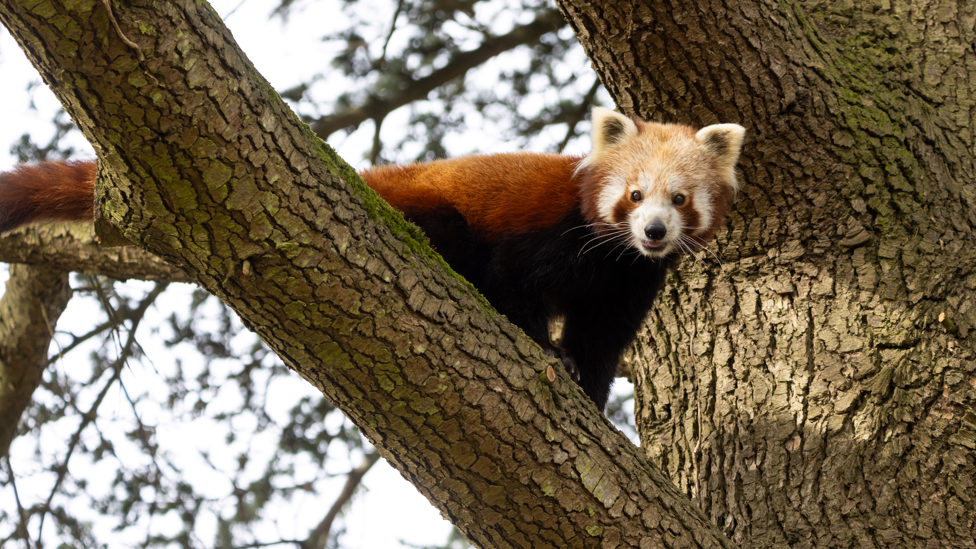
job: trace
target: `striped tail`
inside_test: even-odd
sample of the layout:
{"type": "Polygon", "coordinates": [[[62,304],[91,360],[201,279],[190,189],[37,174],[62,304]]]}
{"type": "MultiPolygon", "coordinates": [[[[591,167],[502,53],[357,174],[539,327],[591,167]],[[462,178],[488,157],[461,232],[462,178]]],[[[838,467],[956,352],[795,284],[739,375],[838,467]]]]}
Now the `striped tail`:
{"type": "Polygon", "coordinates": [[[10,171],[0,173],[0,233],[31,223],[43,221],[65,221],[92,222],[94,214],[94,183],[96,176],[96,162],[91,160],[76,161],[54,161],[19,165],[10,171]]]}

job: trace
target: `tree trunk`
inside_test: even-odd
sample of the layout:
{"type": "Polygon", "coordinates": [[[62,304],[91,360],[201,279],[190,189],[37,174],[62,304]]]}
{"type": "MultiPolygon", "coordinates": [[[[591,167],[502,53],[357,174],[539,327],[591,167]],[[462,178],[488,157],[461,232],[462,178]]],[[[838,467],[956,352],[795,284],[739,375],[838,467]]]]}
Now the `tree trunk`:
{"type": "Polygon", "coordinates": [[[203,2],[117,2],[0,1],[0,16],[95,148],[99,157],[98,203],[102,216],[121,229],[124,238],[182,268],[187,276],[231,305],[286,363],[321,390],[354,421],[380,452],[474,542],[483,547],[731,546],[718,529],[607,422],[558,365],[445,267],[413,229],[363,185],[357,176],[294,115],[246,60],[221,22],[203,2]],[[554,365],[555,381],[546,373],[554,365]]]}
{"type": "Polygon", "coordinates": [[[71,289],[68,282],[68,272],[49,266],[12,265],[4,293],[0,301],[0,457],[6,456],[17,429],[22,414],[29,404],[34,391],[40,384],[42,375],[48,364],[48,352],[54,333],[54,326],[66,307],[71,296],[71,289]]]}
{"type": "Polygon", "coordinates": [[[658,301],[635,357],[638,427],[645,452],[737,542],[746,547],[975,547],[976,491],[976,299],[976,186],[974,182],[974,53],[976,9],[972,3],[923,1],[825,2],[603,2],[560,0],[561,6],[619,106],[647,118],[696,123],[737,122],[746,126],[751,137],[742,161],[743,189],[717,246],[722,266],[686,261],[658,301]]]}

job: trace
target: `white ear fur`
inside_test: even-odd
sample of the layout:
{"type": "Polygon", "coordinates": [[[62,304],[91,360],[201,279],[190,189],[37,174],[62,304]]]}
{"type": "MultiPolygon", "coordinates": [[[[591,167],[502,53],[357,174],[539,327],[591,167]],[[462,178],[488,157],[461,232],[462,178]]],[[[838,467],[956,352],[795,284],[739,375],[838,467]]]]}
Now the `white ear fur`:
{"type": "Polygon", "coordinates": [[[715,124],[703,128],[697,132],[696,139],[707,151],[717,158],[720,169],[731,169],[736,165],[741,151],[745,130],[742,126],[735,124],[715,124]]]}
{"type": "Polygon", "coordinates": [[[593,107],[592,112],[592,147],[591,151],[584,160],[583,164],[589,166],[597,163],[604,154],[608,150],[636,134],[639,130],[633,120],[626,116],[602,107],[593,107]]]}

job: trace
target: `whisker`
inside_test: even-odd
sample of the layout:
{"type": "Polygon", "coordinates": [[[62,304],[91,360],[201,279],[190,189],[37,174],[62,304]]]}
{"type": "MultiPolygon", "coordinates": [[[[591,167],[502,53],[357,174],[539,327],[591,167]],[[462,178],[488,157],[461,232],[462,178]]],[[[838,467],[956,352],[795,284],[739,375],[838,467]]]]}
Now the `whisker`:
{"type": "Polygon", "coordinates": [[[582,229],[586,228],[587,229],[600,226],[613,226],[617,224],[611,224],[603,222],[596,222],[594,223],[582,224],[571,228],[563,232],[560,236],[564,236],[568,233],[578,229],[582,229]]]}
{"type": "MultiPolygon", "coordinates": [[[[722,261],[716,253],[709,249],[704,241],[696,237],[686,234],[682,234],[679,239],[688,245],[692,245],[707,252],[712,256],[719,265],[721,265],[722,261]]],[[[698,261],[702,261],[699,257],[698,261]]]]}
{"type": "Polygon", "coordinates": [[[675,240],[676,245],[681,249],[682,253],[686,254],[690,254],[694,255],[692,250],[691,250],[686,242],[681,238],[675,240]]]}
{"type": "Polygon", "coordinates": [[[629,241],[629,230],[620,230],[611,236],[604,237],[602,241],[590,246],[580,253],[587,253],[594,250],[601,245],[609,243],[613,244],[607,251],[605,259],[614,251],[622,246],[626,248],[633,247],[629,241]]]}
{"type": "MultiPolygon", "coordinates": [[[[629,227],[623,224],[601,223],[588,224],[587,227],[593,227],[598,226],[609,227],[609,229],[601,232],[594,231],[590,239],[583,243],[578,254],[578,258],[604,244],[611,243],[624,239],[629,232],[629,227]]],[[[611,253],[619,245],[619,243],[610,249],[611,253]]]]}
{"type": "Polygon", "coordinates": [[[578,257],[593,250],[602,245],[607,243],[611,243],[615,241],[618,241],[617,245],[611,248],[611,252],[624,241],[625,234],[621,233],[610,237],[605,237],[601,236],[591,240],[585,244],[578,254],[578,257]],[[597,242],[591,246],[589,244],[595,241],[597,242]]]}
{"type": "Polygon", "coordinates": [[[615,233],[603,234],[595,234],[581,246],[581,253],[587,251],[607,242],[611,242],[625,236],[624,231],[616,231],[615,233]],[[594,246],[589,246],[595,242],[594,246]]]}
{"type": "Polygon", "coordinates": [[[644,255],[635,249],[634,258],[631,263],[631,267],[632,266],[644,255]]]}
{"type": "Polygon", "coordinates": [[[705,262],[703,258],[699,257],[695,252],[695,251],[687,248],[687,244],[683,243],[681,244],[686,247],[687,251],[686,253],[687,253],[692,256],[695,260],[696,261],[702,265],[707,267],[707,263],[705,262]]]}
{"type": "Polygon", "coordinates": [[[615,261],[619,261],[628,250],[633,250],[633,246],[626,246],[620,253],[616,259],[615,261]]]}

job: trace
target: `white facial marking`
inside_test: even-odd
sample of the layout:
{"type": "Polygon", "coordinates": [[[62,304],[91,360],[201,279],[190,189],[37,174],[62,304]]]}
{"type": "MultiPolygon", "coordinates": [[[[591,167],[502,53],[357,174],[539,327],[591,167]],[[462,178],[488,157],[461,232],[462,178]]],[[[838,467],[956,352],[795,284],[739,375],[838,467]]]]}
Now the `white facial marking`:
{"type": "Polygon", "coordinates": [[[643,202],[630,214],[629,223],[636,248],[645,255],[652,257],[662,257],[675,249],[677,239],[681,232],[681,217],[672,204],[670,196],[664,193],[652,191],[650,195],[645,195],[643,202]],[[661,240],[652,240],[645,234],[645,230],[651,223],[664,225],[666,232],[661,240]]]}
{"type": "Polygon", "coordinates": [[[675,175],[668,178],[668,193],[673,196],[677,192],[681,189],[684,183],[684,179],[679,176],[675,175]]]}
{"type": "Polygon", "coordinates": [[[693,205],[699,216],[698,226],[692,229],[689,229],[689,233],[702,231],[711,226],[713,214],[713,207],[711,194],[702,192],[695,195],[695,199],[693,205]]]}
{"type": "Polygon", "coordinates": [[[605,181],[605,185],[601,190],[597,204],[601,219],[608,223],[613,223],[613,214],[615,206],[619,200],[621,195],[627,191],[627,186],[626,182],[623,178],[615,176],[609,176],[605,181]]]}

